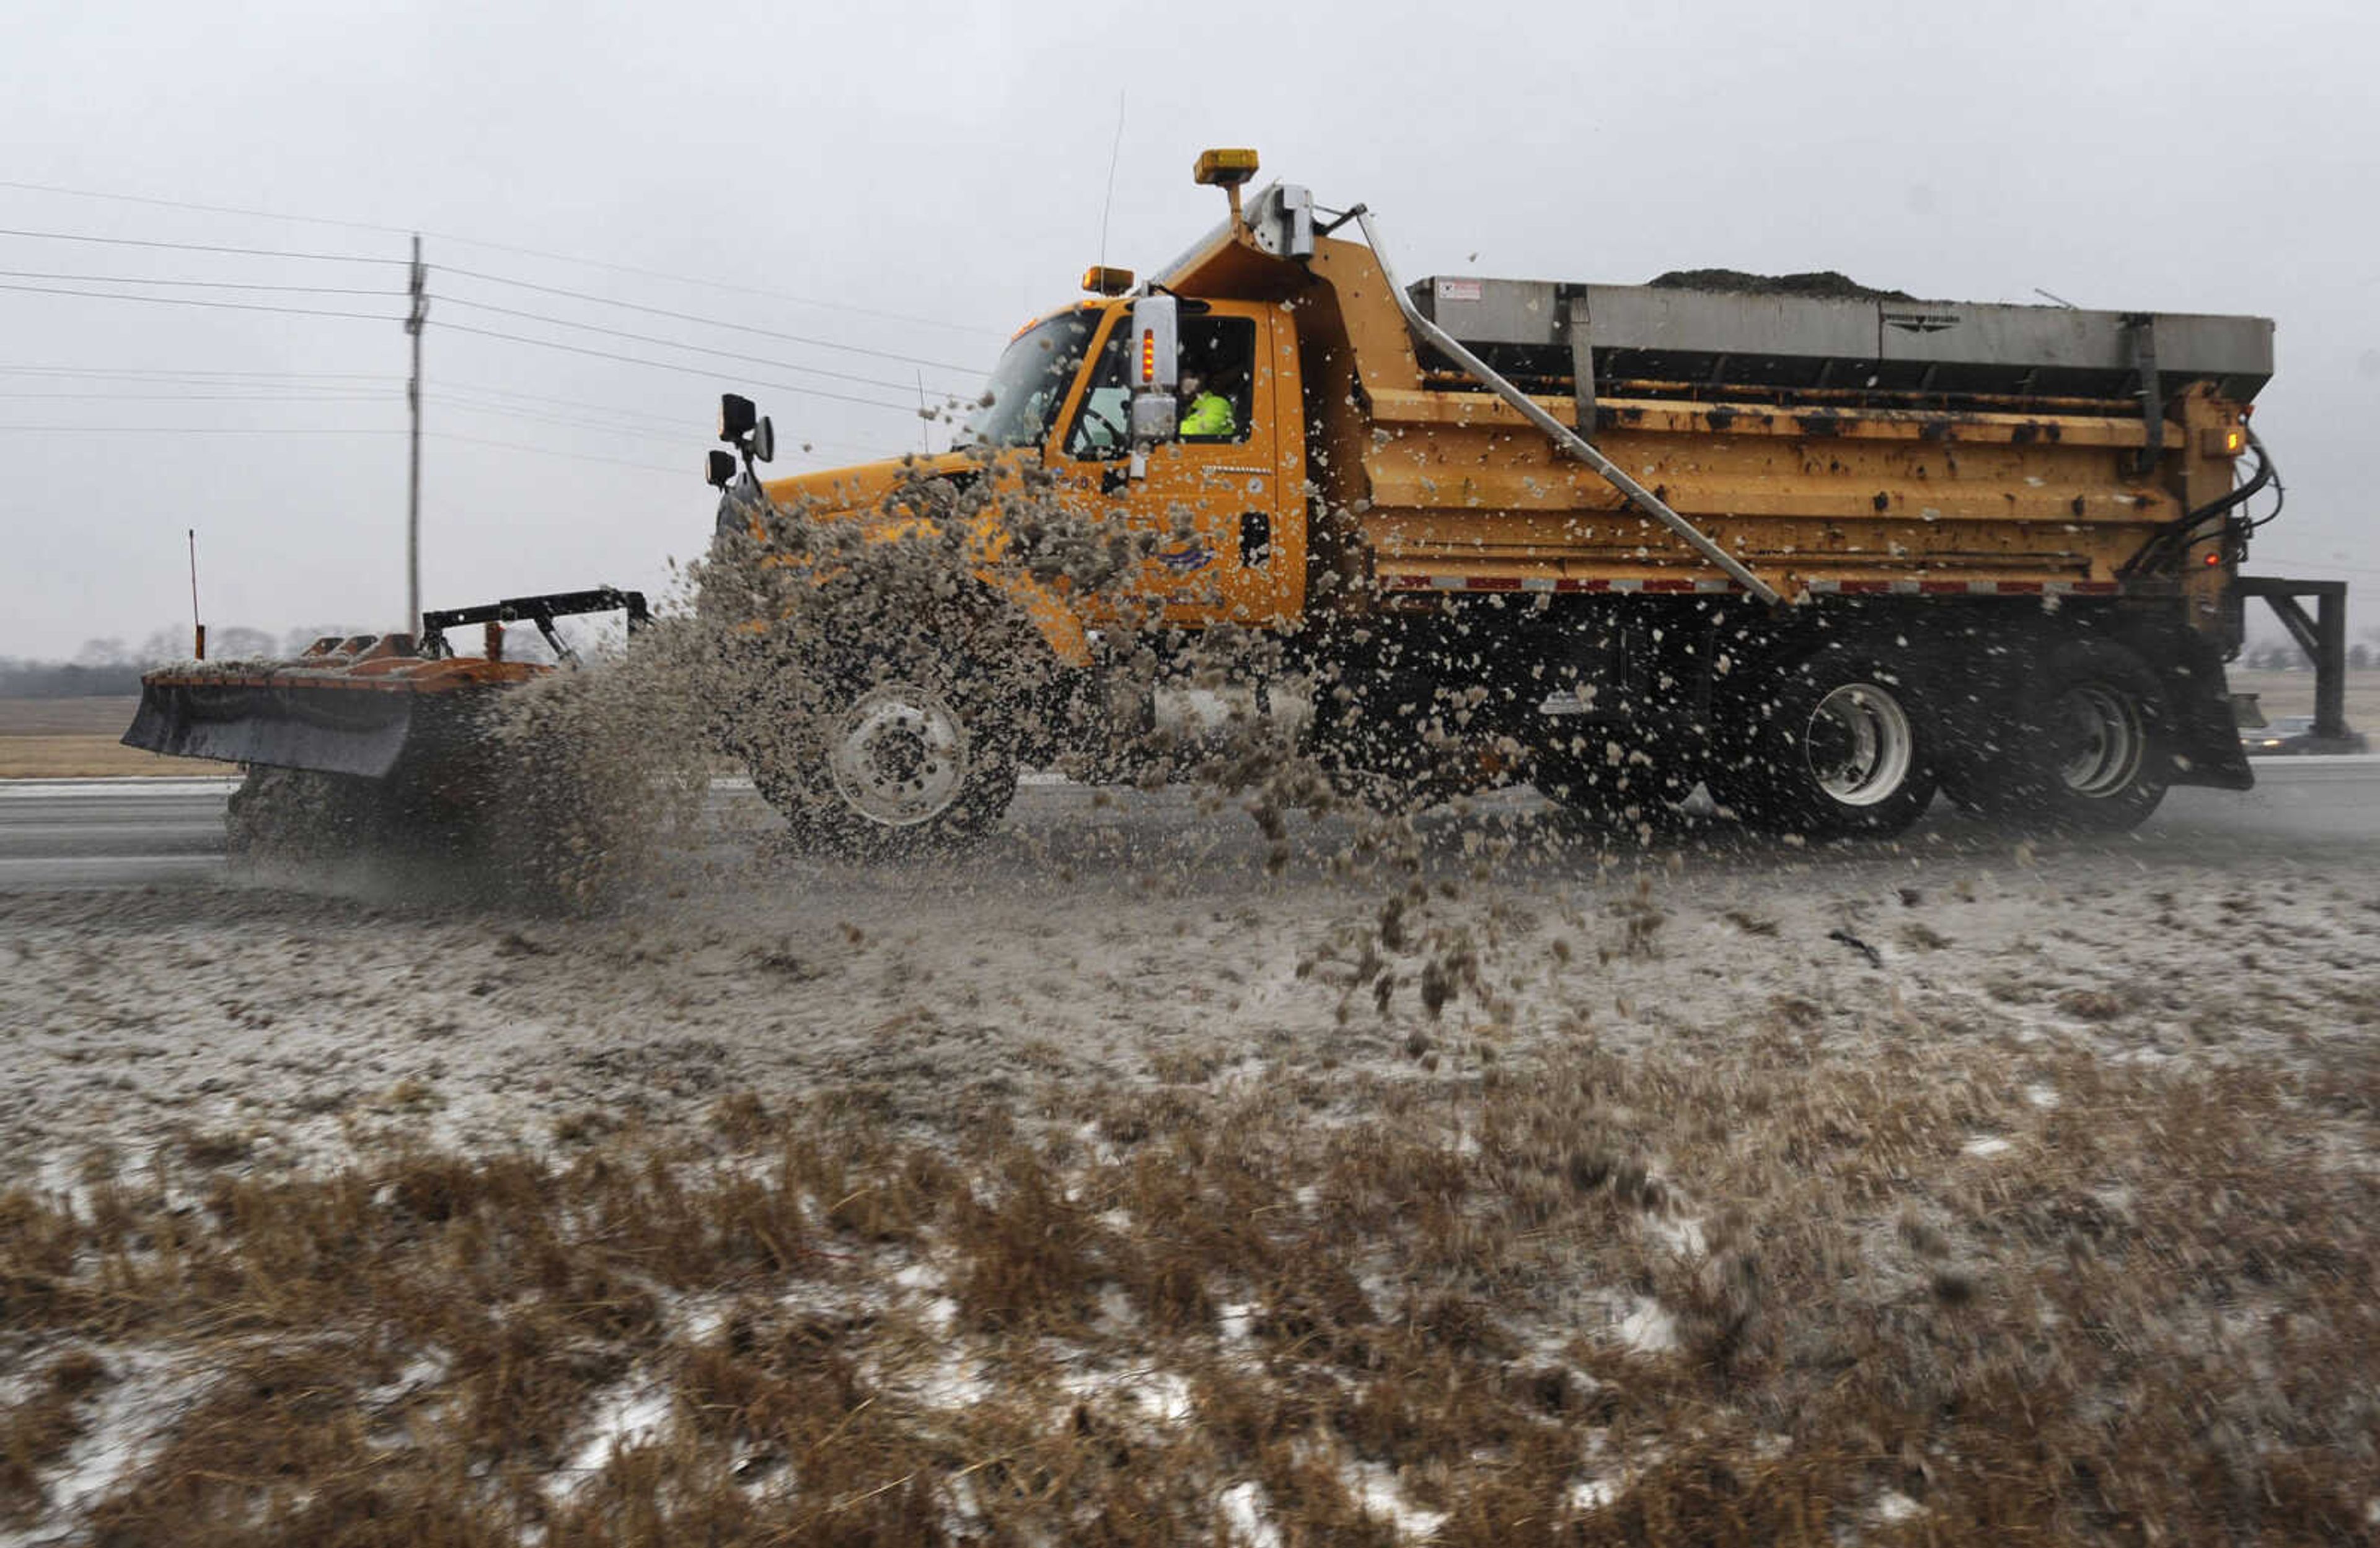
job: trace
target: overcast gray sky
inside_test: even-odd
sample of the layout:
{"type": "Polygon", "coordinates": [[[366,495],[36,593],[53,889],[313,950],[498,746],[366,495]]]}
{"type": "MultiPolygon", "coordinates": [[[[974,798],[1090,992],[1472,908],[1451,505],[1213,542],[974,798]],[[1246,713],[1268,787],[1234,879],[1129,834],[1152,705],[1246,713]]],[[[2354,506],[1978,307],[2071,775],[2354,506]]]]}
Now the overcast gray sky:
{"type": "Polygon", "coordinates": [[[1931,296],[2026,301],[2039,286],[2087,307],[2265,313],[2278,320],[2278,373],[2256,417],[2289,481],[2289,513],[2257,545],[2255,569],[2380,583],[2367,461],[2380,404],[2379,21],[2354,4],[1764,4],[980,6],[604,6],[439,0],[220,5],[11,0],[0,18],[0,656],[55,656],[188,620],[184,529],[199,528],[203,608],[212,625],[397,624],[403,607],[406,341],[395,317],[401,287],[402,266],[123,244],[172,243],[395,260],[419,228],[431,266],[422,584],[430,606],[604,582],[656,588],[707,540],[712,501],[697,474],[719,390],[749,389],[820,465],[918,444],[917,386],[970,387],[1019,321],[1064,300],[1097,249],[1121,92],[1123,121],[1107,239],[1109,260],[1148,270],[1214,220],[1220,201],[1188,179],[1201,146],[1246,143],[1327,203],[1370,202],[1405,278],[1443,271],[1631,283],[1676,267],[1828,268],[1931,296]],[[368,320],[58,296],[62,288],[365,314],[368,320]],[[228,207],[352,225],[216,213],[44,188],[228,207]],[[558,290],[747,325],[748,333],[552,294],[558,290]],[[484,333],[673,363],[667,370],[484,333]]]}

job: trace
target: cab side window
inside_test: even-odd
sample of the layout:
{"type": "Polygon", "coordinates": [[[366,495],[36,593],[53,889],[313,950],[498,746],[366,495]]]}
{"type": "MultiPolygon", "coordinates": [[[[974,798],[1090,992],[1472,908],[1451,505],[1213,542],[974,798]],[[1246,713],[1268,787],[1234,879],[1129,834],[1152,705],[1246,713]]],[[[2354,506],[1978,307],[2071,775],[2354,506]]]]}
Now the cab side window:
{"type": "MultiPolygon", "coordinates": [[[[1194,314],[1181,319],[1179,408],[1183,441],[1193,443],[1231,443],[1247,441],[1251,427],[1256,327],[1252,320],[1194,314]]],[[[1120,318],[1103,346],[1065,443],[1066,454],[1080,461],[1121,457],[1129,452],[1131,387],[1127,373],[1130,333],[1128,318],[1120,318]]]]}
{"type": "Polygon", "coordinates": [[[1193,442],[1236,442],[1247,440],[1252,420],[1255,328],[1252,319],[1207,316],[1184,317],[1181,324],[1180,392],[1183,440],[1193,442]]]}

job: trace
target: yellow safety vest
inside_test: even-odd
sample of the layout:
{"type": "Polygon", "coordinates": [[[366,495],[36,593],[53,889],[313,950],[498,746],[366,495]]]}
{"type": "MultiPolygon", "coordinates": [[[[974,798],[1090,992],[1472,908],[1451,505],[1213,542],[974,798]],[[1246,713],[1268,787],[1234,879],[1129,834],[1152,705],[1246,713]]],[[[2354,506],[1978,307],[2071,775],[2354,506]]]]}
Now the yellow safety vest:
{"type": "Polygon", "coordinates": [[[1181,422],[1180,432],[1186,437],[1229,436],[1235,432],[1235,423],[1231,402],[1223,396],[1210,393],[1201,393],[1181,422]]]}

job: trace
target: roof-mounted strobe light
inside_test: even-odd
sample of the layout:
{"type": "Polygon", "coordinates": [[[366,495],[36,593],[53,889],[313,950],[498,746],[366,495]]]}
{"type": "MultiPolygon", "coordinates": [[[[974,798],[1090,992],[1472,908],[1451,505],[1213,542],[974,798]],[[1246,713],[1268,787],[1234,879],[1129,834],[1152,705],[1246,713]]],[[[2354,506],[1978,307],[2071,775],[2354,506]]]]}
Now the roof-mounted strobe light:
{"type": "Polygon", "coordinates": [[[1242,222],[1240,187],[1254,177],[1259,167],[1257,151],[1250,148],[1219,148],[1204,151],[1196,161],[1194,171],[1195,181],[1199,185],[1220,187],[1225,189],[1229,200],[1231,219],[1235,225],[1242,222]]]}
{"type": "Polygon", "coordinates": [[[1098,264],[1086,270],[1081,279],[1081,288],[1086,291],[1107,296],[1120,296],[1130,290],[1135,281],[1135,274],[1131,270],[1098,264]]]}
{"type": "Polygon", "coordinates": [[[1208,149],[1199,155],[1195,169],[1195,179],[1198,185],[1235,187],[1252,179],[1259,166],[1258,153],[1254,149],[1239,148],[1235,149],[1208,149]]]}

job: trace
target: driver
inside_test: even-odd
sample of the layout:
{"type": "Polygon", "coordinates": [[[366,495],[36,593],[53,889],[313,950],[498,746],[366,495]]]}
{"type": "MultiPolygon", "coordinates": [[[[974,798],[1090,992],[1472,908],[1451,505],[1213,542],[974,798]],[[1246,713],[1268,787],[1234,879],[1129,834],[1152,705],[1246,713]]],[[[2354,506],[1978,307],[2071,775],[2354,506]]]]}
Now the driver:
{"type": "Polygon", "coordinates": [[[1188,405],[1178,428],[1184,438],[1229,438],[1237,431],[1232,401],[1212,390],[1203,367],[1184,366],[1181,375],[1181,399],[1188,405]]]}

